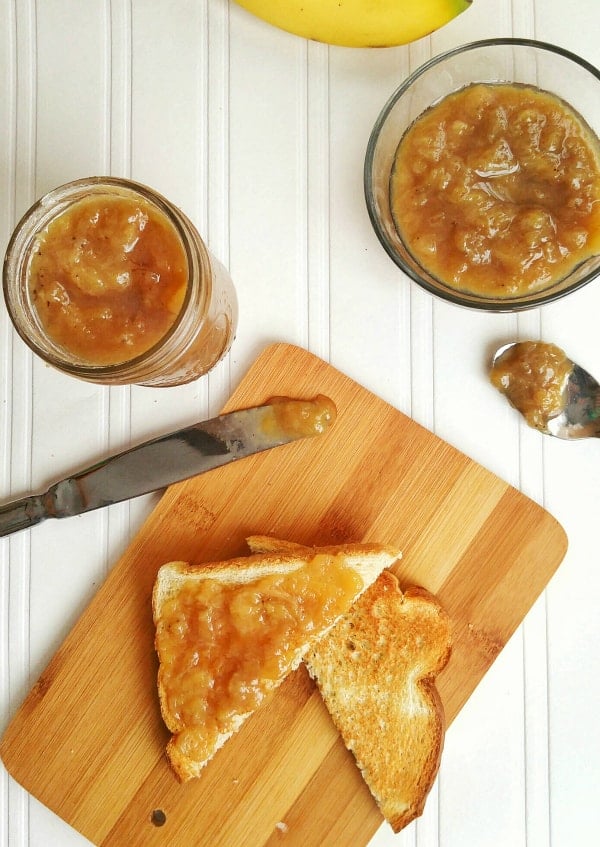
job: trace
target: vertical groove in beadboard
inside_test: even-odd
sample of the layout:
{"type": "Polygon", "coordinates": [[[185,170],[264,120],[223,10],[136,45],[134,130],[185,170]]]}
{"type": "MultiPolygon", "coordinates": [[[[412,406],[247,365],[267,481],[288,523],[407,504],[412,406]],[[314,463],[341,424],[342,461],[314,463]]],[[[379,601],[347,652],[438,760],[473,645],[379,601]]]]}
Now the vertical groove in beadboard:
{"type": "MultiPolygon", "coordinates": [[[[132,15],[131,0],[106,0],[105,60],[106,64],[105,87],[106,112],[108,129],[105,140],[104,158],[109,175],[131,177],[132,87],[132,15]]],[[[102,400],[102,420],[104,428],[106,453],[110,453],[125,449],[131,441],[131,389],[125,386],[114,386],[104,390],[102,400]]],[[[115,560],[114,548],[123,549],[130,536],[130,503],[124,502],[103,510],[100,517],[105,547],[103,559],[106,572],[115,560]]]]}
{"type": "MultiPolygon", "coordinates": [[[[435,433],[435,384],[434,373],[435,351],[434,344],[435,332],[436,304],[434,298],[414,285],[410,285],[410,349],[411,353],[410,370],[410,415],[418,422],[435,433]]],[[[419,819],[414,828],[415,847],[419,847],[438,843],[439,835],[440,797],[440,786],[438,782],[430,795],[424,815],[419,819]]],[[[409,71],[413,72],[433,55],[431,38],[426,38],[409,46],[409,71]]]]}
{"type": "MultiPolygon", "coordinates": [[[[112,102],[112,70],[113,64],[112,41],[112,0],[104,0],[104,18],[103,39],[104,43],[103,60],[103,133],[102,150],[103,162],[102,171],[106,174],[111,174],[112,102]]],[[[110,442],[110,392],[101,392],[99,399],[100,407],[98,416],[99,438],[106,450],[110,442]]],[[[110,522],[108,510],[103,509],[98,516],[100,543],[102,550],[102,560],[105,573],[109,570],[109,532],[110,522]]]]}
{"type": "Polygon", "coordinates": [[[227,73],[222,61],[216,51],[211,51],[211,43],[218,44],[222,38],[222,14],[217,16],[210,13],[207,2],[202,2],[200,6],[202,15],[199,35],[198,53],[201,58],[198,68],[198,95],[193,105],[197,118],[198,153],[195,166],[195,180],[197,188],[195,199],[194,222],[211,250],[218,254],[220,245],[216,241],[221,235],[219,214],[222,210],[222,202],[219,193],[222,188],[222,172],[224,161],[223,151],[219,150],[216,140],[223,130],[223,117],[220,111],[223,104],[223,87],[226,83],[227,73]],[[218,83],[220,95],[211,101],[211,81],[218,83]],[[210,158],[214,148],[214,161],[210,158]]]}
{"type": "MultiPolygon", "coordinates": [[[[205,215],[208,246],[228,270],[230,266],[230,49],[229,31],[230,33],[229,3],[218,4],[210,3],[206,6],[205,23],[206,40],[202,53],[205,57],[203,100],[198,106],[200,118],[204,123],[201,134],[205,147],[199,165],[201,169],[198,192],[202,193],[202,186],[206,186],[205,199],[205,215]]],[[[202,395],[203,413],[212,415],[218,412],[231,392],[231,353],[205,378],[198,382],[198,392],[202,395]]]]}
{"type": "MultiPolygon", "coordinates": [[[[410,292],[411,338],[411,405],[410,414],[413,419],[434,432],[434,393],[433,364],[434,310],[433,300],[430,295],[412,284],[410,292]],[[419,332],[415,331],[418,326],[419,332]]],[[[431,40],[427,38],[409,45],[410,71],[414,71],[431,57],[431,40]]]]}
{"type": "MultiPolygon", "coordinates": [[[[202,24],[199,34],[198,54],[202,59],[198,69],[199,79],[198,96],[194,104],[197,116],[197,135],[199,140],[195,176],[196,184],[194,221],[212,253],[228,267],[229,259],[226,217],[228,206],[228,144],[222,142],[228,138],[228,51],[224,49],[227,42],[227,3],[214,12],[205,1],[201,4],[202,24]]],[[[220,373],[218,369],[206,379],[201,379],[198,384],[199,417],[205,417],[219,411],[211,406],[211,399],[218,391],[220,373]]]]}
{"type": "Polygon", "coordinates": [[[306,152],[307,157],[306,192],[306,234],[308,305],[308,322],[307,345],[309,350],[327,361],[331,359],[330,294],[330,198],[331,194],[330,177],[331,146],[329,117],[330,89],[329,63],[330,51],[328,45],[308,41],[306,47],[306,131],[307,135],[306,152]]]}
{"type": "MultiPolygon", "coordinates": [[[[547,616],[546,596],[544,592],[522,624],[523,642],[524,751],[523,756],[525,775],[525,841],[529,847],[545,847],[550,844],[549,722],[547,616]]],[[[519,487],[528,496],[543,505],[545,484],[544,440],[522,421],[519,436],[519,487]]],[[[525,2],[512,0],[512,20],[513,34],[520,37],[535,38],[535,0],[525,2]]],[[[525,313],[520,313],[517,318],[517,335],[520,340],[543,338],[543,312],[538,309],[525,313]]]]}
{"type": "MultiPolygon", "coordinates": [[[[411,304],[414,285],[412,281],[398,269],[397,298],[397,309],[398,331],[400,342],[398,348],[398,357],[396,361],[397,379],[396,387],[397,395],[396,405],[401,411],[409,416],[412,416],[412,385],[413,381],[412,364],[413,360],[412,349],[413,321],[411,304]]],[[[398,61],[397,76],[400,80],[408,78],[411,68],[409,49],[398,52],[398,61]]]]}
{"type": "MultiPolygon", "coordinates": [[[[5,4],[1,17],[6,48],[6,62],[4,77],[6,113],[0,117],[5,128],[6,152],[1,171],[2,177],[2,189],[5,202],[2,212],[1,234],[6,240],[15,221],[17,128],[16,119],[17,79],[17,42],[15,1],[5,4]]],[[[13,334],[8,316],[4,310],[0,318],[1,345],[0,428],[1,445],[0,476],[1,494],[3,501],[10,492],[12,432],[11,427],[13,398],[11,393],[12,377],[12,348],[13,334]]],[[[0,733],[4,730],[12,713],[11,688],[11,645],[10,560],[10,539],[0,540],[0,683],[2,694],[2,710],[0,716],[0,733]]],[[[11,830],[10,810],[11,783],[4,767],[0,768],[0,847],[8,847],[11,830]]]]}
{"type": "MultiPolygon", "coordinates": [[[[37,104],[36,65],[36,0],[25,2],[15,3],[14,22],[15,89],[14,110],[16,117],[15,129],[14,188],[13,192],[15,220],[31,203],[36,195],[36,108],[37,104]]],[[[23,532],[9,538],[8,622],[8,702],[10,715],[14,712],[29,685],[30,655],[29,611],[30,607],[30,532],[23,532]],[[11,570],[19,574],[13,582],[10,577],[11,570]]],[[[31,486],[31,461],[33,400],[32,387],[33,381],[31,353],[21,344],[16,342],[11,345],[10,383],[12,416],[10,466],[10,493],[28,491],[31,486]]],[[[10,780],[8,786],[10,814],[8,820],[8,844],[12,847],[29,844],[29,799],[27,793],[15,782],[10,780]]]]}
{"type": "MultiPolygon", "coordinates": [[[[0,174],[2,178],[2,194],[5,200],[0,211],[0,237],[7,241],[15,220],[15,190],[16,126],[16,22],[13,3],[5,5],[4,20],[4,32],[7,64],[4,70],[4,79],[6,112],[0,115],[0,119],[5,128],[6,153],[0,167],[0,174]]],[[[0,354],[0,433],[2,437],[2,449],[0,453],[0,483],[3,497],[8,490],[10,479],[10,440],[11,400],[10,388],[11,382],[12,328],[5,309],[0,314],[0,335],[2,344],[0,354]]],[[[2,551],[6,552],[7,542],[3,542],[2,551]]]]}
{"type": "Polygon", "coordinates": [[[109,41],[107,46],[108,74],[109,87],[107,89],[108,105],[107,112],[109,132],[108,166],[110,175],[126,177],[131,176],[131,133],[132,129],[131,110],[132,71],[131,62],[132,17],[131,0],[107,0],[109,20],[109,41]]]}
{"type": "Polygon", "coordinates": [[[513,0],[512,5],[512,32],[514,36],[525,38],[535,38],[535,4],[534,0],[513,0]]]}
{"type": "Polygon", "coordinates": [[[103,0],[104,23],[102,36],[104,44],[103,59],[103,135],[102,142],[103,158],[102,173],[111,174],[111,154],[112,118],[111,114],[112,90],[112,0],[103,0]]]}
{"type": "Polygon", "coordinates": [[[308,230],[308,211],[309,137],[310,116],[308,109],[308,55],[307,42],[298,38],[294,43],[293,60],[295,91],[294,100],[296,108],[294,119],[295,124],[294,171],[296,183],[295,197],[294,220],[296,231],[292,253],[295,303],[294,308],[298,335],[297,340],[300,345],[308,347],[309,294],[308,277],[308,255],[309,251],[308,230]]]}

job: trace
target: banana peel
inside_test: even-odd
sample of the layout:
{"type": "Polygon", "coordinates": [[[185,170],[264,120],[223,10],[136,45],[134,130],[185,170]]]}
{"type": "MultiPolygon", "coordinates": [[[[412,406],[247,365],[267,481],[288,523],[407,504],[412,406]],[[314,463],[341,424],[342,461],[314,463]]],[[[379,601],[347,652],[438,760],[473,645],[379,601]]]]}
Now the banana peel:
{"type": "Polygon", "coordinates": [[[437,30],[469,7],[473,0],[235,0],[239,5],[260,18],[279,28],[304,38],[346,47],[378,47],[395,46],[412,42],[437,30]]]}

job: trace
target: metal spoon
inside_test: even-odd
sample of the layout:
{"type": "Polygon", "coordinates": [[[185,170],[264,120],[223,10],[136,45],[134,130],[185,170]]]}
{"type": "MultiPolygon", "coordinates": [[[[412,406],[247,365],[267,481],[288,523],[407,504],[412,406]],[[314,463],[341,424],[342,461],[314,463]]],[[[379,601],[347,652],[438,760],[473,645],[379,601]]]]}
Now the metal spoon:
{"type": "MultiPolygon", "coordinates": [[[[553,348],[564,356],[565,371],[561,389],[559,406],[546,415],[543,409],[538,409],[535,424],[531,419],[531,406],[523,407],[522,398],[511,396],[510,380],[505,376],[504,382],[509,384],[500,385],[495,382],[496,387],[508,398],[511,403],[525,418],[528,424],[541,432],[563,439],[577,439],[589,437],[600,437],[600,384],[588,372],[572,361],[556,345],[546,345],[542,342],[536,342],[538,347],[553,348]]],[[[513,358],[527,354],[528,346],[534,342],[515,342],[501,346],[493,356],[490,378],[506,359],[509,356],[513,358]]],[[[544,390],[534,374],[530,377],[532,389],[544,390]]],[[[521,370],[518,376],[524,386],[525,370],[521,370]]],[[[538,395],[533,394],[533,403],[538,395]]]]}

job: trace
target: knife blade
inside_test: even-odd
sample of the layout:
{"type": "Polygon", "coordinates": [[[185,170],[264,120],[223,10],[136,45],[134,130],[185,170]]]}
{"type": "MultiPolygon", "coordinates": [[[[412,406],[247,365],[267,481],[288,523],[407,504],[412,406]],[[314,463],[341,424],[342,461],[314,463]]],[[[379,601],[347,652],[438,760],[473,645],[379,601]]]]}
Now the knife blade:
{"type": "Polygon", "coordinates": [[[31,527],[48,518],[65,518],[143,495],[248,456],[303,438],[309,438],[323,433],[335,419],[336,411],[332,401],[320,395],[313,399],[275,398],[267,404],[224,414],[148,441],[104,460],[51,486],[46,492],[27,496],[0,506],[0,537],[31,527]]]}

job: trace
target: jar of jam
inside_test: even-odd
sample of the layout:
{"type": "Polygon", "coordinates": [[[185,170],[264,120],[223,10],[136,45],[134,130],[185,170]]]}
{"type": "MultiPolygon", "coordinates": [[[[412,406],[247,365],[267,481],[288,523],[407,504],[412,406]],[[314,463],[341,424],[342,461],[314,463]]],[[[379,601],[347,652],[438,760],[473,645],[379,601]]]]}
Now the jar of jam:
{"type": "Polygon", "coordinates": [[[193,224],[177,207],[148,187],[120,178],[94,177],[67,183],[44,196],[27,212],[12,235],[5,255],[3,278],[5,301],[15,328],[32,350],[49,364],[70,375],[96,383],[171,386],[189,382],[208,372],[230,350],[237,323],[237,298],[228,272],[209,252],[193,224]]]}

